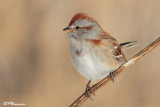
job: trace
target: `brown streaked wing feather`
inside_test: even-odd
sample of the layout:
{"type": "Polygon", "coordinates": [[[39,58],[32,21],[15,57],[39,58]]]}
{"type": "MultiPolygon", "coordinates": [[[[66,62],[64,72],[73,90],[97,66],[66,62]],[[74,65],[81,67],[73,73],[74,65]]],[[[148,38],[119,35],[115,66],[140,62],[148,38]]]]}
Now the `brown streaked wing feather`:
{"type": "Polygon", "coordinates": [[[87,40],[89,43],[90,41],[93,47],[99,45],[110,47],[111,50],[113,50],[113,54],[115,55],[116,60],[121,61],[119,62],[123,61],[122,62],[126,61],[126,59],[119,45],[118,44],[116,39],[108,34],[109,33],[104,32],[100,35],[102,36],[98,36],[100,37],[96,40],[87,40]]]}
{"type": "Polygon", "coordinates": [[[114,50],[113,53],[114,54],[116,59],[120,61],[123,60],[127,61],[126,60],[126,59],[123,52],[122,51],[119,45],[118,44],[116,39],[108,34],[101,39],[107,39],[111,42],[114,50]],[[112,43],[112,42],[113,42],[114,43],[112,43]]]}

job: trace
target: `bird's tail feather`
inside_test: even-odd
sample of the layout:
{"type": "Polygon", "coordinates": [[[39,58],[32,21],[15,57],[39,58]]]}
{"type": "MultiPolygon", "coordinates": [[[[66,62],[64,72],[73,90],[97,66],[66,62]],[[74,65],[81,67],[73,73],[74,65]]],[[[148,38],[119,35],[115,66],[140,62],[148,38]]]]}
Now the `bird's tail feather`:
{"type": "Polygon", "coordinates": [[[127,42],[119,44],[122,50],[126,50],[130,48],[134,47],[138,45],[138,42],[137,41],[133,41],[131,42],[127,42]]]}

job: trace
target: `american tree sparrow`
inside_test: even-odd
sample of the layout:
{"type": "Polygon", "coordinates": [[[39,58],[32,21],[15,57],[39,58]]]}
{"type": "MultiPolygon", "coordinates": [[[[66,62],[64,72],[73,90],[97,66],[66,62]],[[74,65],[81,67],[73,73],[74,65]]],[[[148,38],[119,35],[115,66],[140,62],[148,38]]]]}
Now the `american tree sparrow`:
{"type": "Polygon", "coordinates": [[[78,72],[88,79],[89,79],[89,81],[86,87],[86,91],[88,91],[90,87],[89,86],[91,80],[102,79],[107,76],[110,75],[113,81],[114,79],[112,73],[115,70],[124,63],[126,62],[126,59],[122,51],[123,49],[127,49],[136,45],[138,43],[135,41],[118,44],[116,39],[102,29],[98,22],[93,19],[85,14],[81,13],[77,13],[71,20],[68,27],[64,28],[63,30],[68,32],[68,39],[70,43],[70,54],[73,65],[74,65],[78,72]]]}

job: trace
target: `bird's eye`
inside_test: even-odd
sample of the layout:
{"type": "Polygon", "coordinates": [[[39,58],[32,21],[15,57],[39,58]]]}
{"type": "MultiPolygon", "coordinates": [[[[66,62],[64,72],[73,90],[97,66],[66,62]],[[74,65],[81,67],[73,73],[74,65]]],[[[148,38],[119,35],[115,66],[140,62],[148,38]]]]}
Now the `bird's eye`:
{"type": "Polygon", "coordinates": [[[76,25],[76,29],[79,29],[81,27],[77,26],[76,25]]]}

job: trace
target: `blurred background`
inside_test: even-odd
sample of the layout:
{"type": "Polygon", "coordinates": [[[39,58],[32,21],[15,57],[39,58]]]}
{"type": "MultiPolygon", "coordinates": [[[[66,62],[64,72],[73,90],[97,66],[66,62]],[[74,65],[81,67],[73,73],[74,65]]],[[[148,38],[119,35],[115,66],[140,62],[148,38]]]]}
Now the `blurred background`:
{"type": "MultiPolygon", "coordinates": [[[[69,52],[69,45],[66,34],[62,29],[67,26],[72,17],[77,13],[82,12],[87,14],[99,22],[103,29],[104,29],[113,36],[120,42],[124,42],[137,40],[139,42],[139,46],[124,52],[128,59],[138,52],[153,41],[160,36],[160,0],[78,0],[80,1],[72,0],[0,0],[0,107],[3,106],[3,102],[8,101],[26,104],[26,107],[64,107],[68,106],[85,90],[85,86],[88,81],[77,72],[70,61],[69,52]]],[[[119,76],[115,80],[114,84],[110,83],[96,92],[96,96],[91,97],[96,101],[87,100],[81,107],[160,107],[160,77],[159,79],[160,71],[160,45],[133,65],[128,68],[119,76]]]]}

